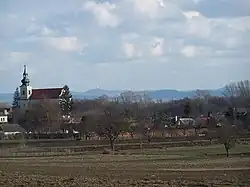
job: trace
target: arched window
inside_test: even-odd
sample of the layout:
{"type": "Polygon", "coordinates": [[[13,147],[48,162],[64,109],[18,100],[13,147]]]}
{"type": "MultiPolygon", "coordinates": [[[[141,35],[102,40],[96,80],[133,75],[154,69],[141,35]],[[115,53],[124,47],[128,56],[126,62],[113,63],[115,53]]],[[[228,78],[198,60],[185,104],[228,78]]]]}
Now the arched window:
{"type": "Polygon", "coordinates": [[[25,91],[23,90],[22,94],[25,95],[25,91]]]}

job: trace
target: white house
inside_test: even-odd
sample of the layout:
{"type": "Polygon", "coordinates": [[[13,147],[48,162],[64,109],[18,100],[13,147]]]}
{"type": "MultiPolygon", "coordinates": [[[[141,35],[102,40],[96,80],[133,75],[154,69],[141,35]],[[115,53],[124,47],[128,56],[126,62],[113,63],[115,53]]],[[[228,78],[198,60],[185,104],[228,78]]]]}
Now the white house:
{"type": "Polygon", "coordinates": [[[0,124],[4,123],[8,123],[8,117],[10,109],[10,107],[5,104],[1,104],[0,107],[0,124]]]}
{"type": "Polygon", "coordinates": [[[189,125],[194,127],[195,125],[195,120],[192,118],[179,118],[178,122],[177,120],[177,125],[180,126],[189,126],[189,125]]]}
{"type": "Polygon", "coordinates": [[[8,116],[1,113],[0,114],[0,124],[3,123],[8,123],[8,116]]]}

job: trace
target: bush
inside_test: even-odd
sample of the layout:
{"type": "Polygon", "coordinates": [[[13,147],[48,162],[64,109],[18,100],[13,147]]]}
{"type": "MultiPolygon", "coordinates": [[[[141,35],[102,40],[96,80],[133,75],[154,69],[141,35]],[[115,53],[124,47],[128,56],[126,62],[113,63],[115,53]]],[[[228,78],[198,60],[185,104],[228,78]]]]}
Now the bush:
{"type": "Polygon", "coordinates": [[[7,134],[9,135],[5,135],[4,134],[3,139],[8,140],[20,140],[24,139],[24,138],[23,134],[7,134]]]}
{"type": "Polygon", "coordinates": [[[103,154],[111,154],[113,152],[109,149],[105,148],[104,149],[102,153],[103,154]]]}

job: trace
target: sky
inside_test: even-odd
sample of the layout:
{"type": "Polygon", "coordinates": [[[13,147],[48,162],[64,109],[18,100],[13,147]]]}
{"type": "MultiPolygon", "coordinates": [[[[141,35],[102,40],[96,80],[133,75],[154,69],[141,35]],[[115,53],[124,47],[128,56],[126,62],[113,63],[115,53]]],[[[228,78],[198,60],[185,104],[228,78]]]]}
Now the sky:
{"type": "Polygon", "coordinates": [[[99,88],[112,90],[123,89],[141,90],[158,89],[175,89],[182,90],[219,88],[232,81],[250,79],[250,0],[109,0],[101,0],[97,1],[91,0],[1,0],[0,5],[0,92],[13,92],[21,83],[23,66],[26,65],[33,88],[60,87],[66,84],[74,91],[85,91],[89,89],[99,88]]]}

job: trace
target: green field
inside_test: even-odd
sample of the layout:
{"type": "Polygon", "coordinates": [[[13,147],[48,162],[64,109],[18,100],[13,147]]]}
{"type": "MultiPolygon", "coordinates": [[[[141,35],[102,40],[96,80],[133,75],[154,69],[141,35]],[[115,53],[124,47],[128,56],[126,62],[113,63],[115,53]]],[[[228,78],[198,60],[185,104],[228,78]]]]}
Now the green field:
{"type": "Polygon", "coordinates": [[[111,154],[104,154],[99,150],[91,151],[75,152],[66,148],[64,152],[59,152],[56,150],[51,152],[34,149],[27,147],[15,149],[2,149],[0,156],[0,186],[82,186],[140,186],[186,186],[190,187],[195,186],[224,186],[250,186],[250,145],[237,144],[235,148],[231,150],[231,156],[228,158],[225,157],[223,145],[198,146],[188,147],[177,147],[142,149],[121,150],[111,154]]]}

